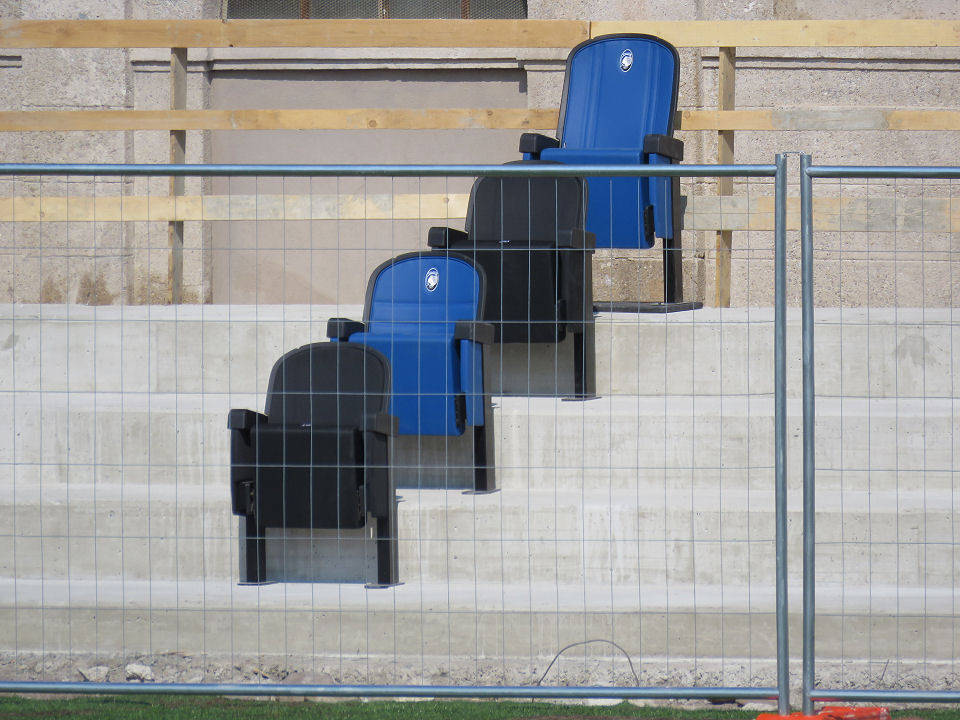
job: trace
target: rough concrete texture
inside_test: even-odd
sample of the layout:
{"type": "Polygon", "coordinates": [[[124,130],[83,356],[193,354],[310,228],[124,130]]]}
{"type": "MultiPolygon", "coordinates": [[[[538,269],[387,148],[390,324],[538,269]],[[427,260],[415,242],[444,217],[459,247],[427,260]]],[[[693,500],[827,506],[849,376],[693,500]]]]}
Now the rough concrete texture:
{"type": "MultiPolygon", "coordinates": [[[[279,582],[259,587],[237,585],[238,527],[229,510],[227,409],[261,407],[270,367],[285,350],[322,337],[327,316],[357,316],[357,306],[262,306],[98,307],[23,304],[3,307],[0,317],[0,438],[0,647],[3,677],[75,678],[79,666],[146,663],[158,679],[255,680],[263,668],[282,667],[292,681],[531,682],[569,642],[613,640],[634,658],[643,684],[738,684],[771,682],[773,647],[773,312],[768,308],[701,311],[671,316],[600,315],[597,328],[598,400],[568,403],[553,395],[499,394],[494,413],[499,493],[478,495],[426,487],[404,489],[399,507],[400,586],[379,591],[337,582],[304,582],[346,573],[351,554],[370,570],[368,535],[271,535],[267,572],[279,582]]],[[[952,680],[957,468],[957,421],[960,332],[955,310],[869,308],[817,312],[818,581],[823,678],[928,688],[952,680]],[[893,660],[888,673],[880,673],[880,658],[893,660]]],[[[799,315],[789,314],[788,423],[789,535],[792,633],[797,633],[800,578],[800,409],[799,315]]],[[[559,683],[626,683],[633,680],[619,650],[601,641],[573,650],[554,671],[559,683]]],[[[550,373],[548,353],[529,358],[505,357],[503,382],[520,385],[528,373],[550,373]]],[[[418,463],[420,477],[448,478],[449,455],[439,453],[418,463]]]]}

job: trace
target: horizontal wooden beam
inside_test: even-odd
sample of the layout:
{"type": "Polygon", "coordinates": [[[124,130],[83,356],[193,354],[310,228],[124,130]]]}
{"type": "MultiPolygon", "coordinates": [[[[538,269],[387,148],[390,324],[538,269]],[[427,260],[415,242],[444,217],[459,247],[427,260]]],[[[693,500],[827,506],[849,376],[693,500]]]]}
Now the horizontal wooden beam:
{"type": "Polygon", "coordinates": [[[591,23],[591,37],[615,33],[639,32],[660,36],[680,47],[960,47],[960,21],[890,19],[886,20],[806,20],[702,21],[595,21],[591,23]]]}
{"type": "Polygon", "coordinates": [[[897,110],[881,108],[850,107],[846,108],[809,108],[736,110],[728,111],[704,110],[684,110],[679,113],[679,128],[685,130],[753,130],[760,131],[815,130],[829,131],[836,130],[960,130],[960,110],[897,110]]]}
{"type": "Polygon", "coordinates": [[[392,109],[345,109],[169,110],[0,111],[0,131],[32,132],[37,131],[179,130],[331,130],[404,129],[545,129],[556,128],[558,113],[556,109],[392,109]]]}
{"type": "Polygon", "coordinates": [[[324,220],[391,220],[465,218],[469,195],[465,194],[410,193],[333,194],[301,195],[297,194],[145,196],[61,196],[0,198],[0,222],[138,222],[324,220]]]}
{"type": "MultiPolygon", "coordinates": [[[[378,129],[404,130],[485,129],[546,130],[557,127],[557,109],[500,108],[496,109],[391,109],[357,108],[353,109],[150,110],[16,111],[0,111],[0,131],[17,132],[53,131],[175,130],[355,130],[378,129]]],[[[685,110],[678,113],[678,127],[682,130],[744,130],[767,131],[802,130],[907,130],[960,131],[960,110],[899,110],[851,107],[838,109],[732,110],[685,110]]]]}
{"type": "MultiPolygon", "coordinates": [[[[151,196],[61,196],[0,198],[0,222],[30,223],[39,222],[153,222],[354,220],[401,220],[436,219],[460,225],[465,216],[469,197],[466,193],[384,193],[346,194],[298,194],[151,196]]],[[[904,197],[845,197],[822,195],[814,199],[814,229],[819,231],[933,233],[960,232],[960,199],[940,196],[904,197]]],[[[774,227],[774,197],[738,195],[689,195],[685,206],[683,225],[688,231],[772,231],[774,227]]],[[[800,198],[788,198],[787,211],[788,230],[800,229],[800,198]]]]}
{"type": "Polygon", "coordinates": [[[755,110],[718,111],[700,110],[683,112],[680,122],[684,130],[711,130],[715,129],[772,131],[795,130],[847,131],[858,130],[960,130],[960,110],[899,110],[863,107],[843,108],[803,108],[755,110]]]}
{"type": "Polygon", "coordinates": [[[232,47],[571,47],[589,38],[589,23],[584,21],[559,20],[294,20],[0,20],[0,48],[89,48],[170,47],[215,48],[232,47]]]}
{"type": "Polygon", "coordinates": [[[571,47],[590,37],[619,32],[640,32],[658,35],[681,47],[960,47],[960,22],[953,20],[903,20],[670,21],[479,20],[296,20],[0,20],[0,48],[246,47],[571,47]]]}

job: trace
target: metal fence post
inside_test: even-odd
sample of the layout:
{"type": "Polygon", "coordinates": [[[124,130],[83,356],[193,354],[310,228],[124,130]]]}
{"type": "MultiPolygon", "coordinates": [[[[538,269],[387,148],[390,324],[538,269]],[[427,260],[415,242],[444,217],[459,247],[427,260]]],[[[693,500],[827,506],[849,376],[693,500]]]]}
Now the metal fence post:
{"type": "Polygon", "coordinates": [[[811,163],[811,155],[803,154],[800,158],[801,182],[801,271],[802,293],[802,339],[803,459],[803,597],[802,620],[802,712],[806,715],[813,715],[812,691],[815,672],[814,618],[815,606],[815,469],[814,465],[815,417],[814,408],[813,277],[812,222],[812,178],[806,173],[811,163]]]}
{"type": "Polygon", "coordinates": [[[786,188],[786,154],[776,155],[775,199],[775,452],[776,594],[778,713],[785,716],[790,713],[789,694],[789,659],[787,573],[787,500],[786,476],[786,188]]]}

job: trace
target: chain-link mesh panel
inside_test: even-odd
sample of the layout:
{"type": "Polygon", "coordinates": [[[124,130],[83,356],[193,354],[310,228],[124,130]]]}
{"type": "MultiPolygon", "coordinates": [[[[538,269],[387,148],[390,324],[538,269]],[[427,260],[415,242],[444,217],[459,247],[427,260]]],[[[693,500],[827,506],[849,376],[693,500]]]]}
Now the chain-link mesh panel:
{"type": "MultiPolygon", "coordinates": [[[[370,176],[189,177],[173,199],[167,177],[0,176],[0,683],[99,678],[122,683],[145,667],[157,683],[246,683],[252,695],[282,685],[420,685],[440,695],[450,686],[510,686],[555,693],[647,687],[741,698],[771,695],[776,665],[775,316],[758,289],[739,306],[670,313],[593,312],[592,289],[602,284],[632,293],[639,278],[618,270],[610,251],[550,246],[542,239],[570,221],[571,190],[524,190],[519,178],[488,194],[468,225],[470,177],[378,177],[370,176]],[[274,414],[265,394],[279,376],[286,387],[298,374],[277,360],[306,345],[328,348],[328,318],[362,318],[368,277],[384,262],[426,248],[432,227],[468,228],[464,260],[488,263],[494,321],[520,341],[486,343],[481,359],[483,415],[463,392],[461,433],[394,435],[385,462],[391,483],[377,514],[348,522],[319,513],[321,506],[349,510],[338,479],[355,470],[360,454],[352,428],[327,445],[332,422],[286,423],[286,441],[258,440],[260,450],[291,452],[309,436],[310,468],[337,471],[294,500],[295,481],[259,490],[243,475],[248,437],[262,437],[246,419],[274,414]],[[171,304],[170,223],[183,222],[181,304],[171,304]],[[517,242],[482,235],[480,228],[512,228],[517,242]],[[399,584],[379,586],[393,555],[399,584]],[[498,492],[477,492],[480,465],[498,492]]],[[[763,178],[739,178],[721,204],[707,183],[681,182],[687,270],[719,229],[737,228],[736,278],[748,287],[770,286],[773,273],[773,185],[763,178]]],[[[404,342],[453,381],[454,346],[425,324],[404,342]]],[[[449,386],[427,388],[388,335],[392,371],[407,376],[394,395],[434,403],[449,386]]],[[[411,279],[427,293],[455,288],[440,253],[411,279]]],[[[363,437],[364,487],[383,466],[365,453],[378,439],[363,437]]],[[[277,467],[306,468],[300,460],[259,463],[261,489],[277,467]]],[[[305,386],[353,366],[320,364],[305,386]]]]}
{"type": "Polygon", "coordinates": [[[323,18],[441,18],[445,19],[468,18],[472,19],[525,18],[527,14],[526,0],[227,0],[227,17],[240,19],[323,18]]]}

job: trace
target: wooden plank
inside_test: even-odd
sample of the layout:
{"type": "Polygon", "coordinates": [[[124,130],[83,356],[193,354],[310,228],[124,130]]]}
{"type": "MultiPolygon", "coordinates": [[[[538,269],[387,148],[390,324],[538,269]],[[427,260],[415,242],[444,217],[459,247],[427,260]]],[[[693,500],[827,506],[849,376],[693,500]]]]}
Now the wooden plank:
{"type": "MultiPolygon", "coordinates": [[[[0,222],[32,223],[37,222],[172,222],[358,220],[401,220],[434,219],[461,227],[470,197],[465,193],[386,193],[346,194],[299,194],[148,196],[21,196],[0,198],[0,222]]],[[[856,197],[820,196],[814,199],[814,230],[821,231],[923,233],[960,232],[960,199],[943,196],[899,197],[894,203],[891,196],[856,197]]],[[[685,230],[711,232],[772,232],[774,228],[774,200],[773,196],[715,195],[688,195],[683,220],[685,230]]],[[[788,230],[799,230],[800,216],[799,197],[788,198],[788,230]]]]}
{"type": "MultiPolygon", "coordinates": [[[[0,132],[150,130],[248,130],[473,129],[551,130],[556,127],[558,111],[554,109],[501,108],[493,109],[391,109],[357,108],[352,109],[145,110],[21,111],[0,111],[0,132]]],[[[728,131],[841,130],[960,131],[960,110],[898,110],[852,107],[839,109],[743,110],[685,110],[678,112],[677,125],[680,130],[728,131]]]]}
{"type": "Polygon", "coordinates": [[[0,48],[57,48],[200,47],[552,47],[569,48],[589,38],[589,22],[572,20],[287,20],[0,20],[0,48]]]}
{"type": "Polygon", "coordinates": [[[181,110],[176,111],[154,110],[26,111],[0,112],[0,131],[97,131],[120,130],[259,130],[294,129],[298,130],[415,129],[549,129],[557,126],[558,111],[554,109],[374,109],[347,109],[181,110]]]}
{"type": "Polygon", "coordinates": [[[679,47],[953,47],[960,46],[960,21],[885,19],[877,20],[678,21],[649,22],[645,21],[595,21],[591,23],[591,37],[615,33],[645,33],[660,36],[679,47]]]}
{"type": "Polygon", "coordinates": [[[7,20],[0,21],[0,48],[77,47],[118,48],[137,47],[571,47],[590,37],[619,32],[640,32],[658,35],[681,47],[960,47],[960,22],[953,20],[791,20],[769,21],[608,21],[546,20],[76,20],[7,20]]]}
{"type": "MultiPolygon", "coordinates": [[[[716,237],[715,280],[715,292],[714,303],[716,307],[730,307],[732,232],[728,230],[719,230],[716,237]]],[[[718,77],[718,111],[732,111],[735,106],[735,71],[736,47],[720,47],[719,52],[718,77]]],[[[722,165],[734,163],[734,130],[719,130],[718,135],[717,162],[722,165]]],[[[728,196],[733,194],[733,177],[720,177],[717,181],[718,195],[728,196]]]]}
{"type": "Polygon", "coordinates": [[[768,109],[719,111],[707,110],[684,110],[680,112],[679,125],[682,130],[744,130],[767,131],[806,130],[960,130],[960,110],[894,110],[882,108],[850,107],[845,108],[795,109],[778,110],[768,109]]]}
{"type": "MultiPolygon", "coordinates": [[[[176,197],[158,196],[64,197],[60,196],[0,198],[0,222],[122,222],[324,220],[387,220],[436,219],[459,226],[465,216],[468,194],[399,193],[356,195],[193,195],[176,197]]],[[[851,197],[821,196],[814,199],[814,229],[818,231],[859,231],[908,233],[935,232],[960,232],[960,199],[945,197],[898,197],[896,204],[888,197],[851,197]]],[[[688,197],[684,217],[684,226],[688,231],[725,232],[741,231],[770,232],[774,229],[774,197],[693,195],[688,197]]],[[[799,230],[800,214],[799,198],[788,198],[788,230],[799,230]]]]}

